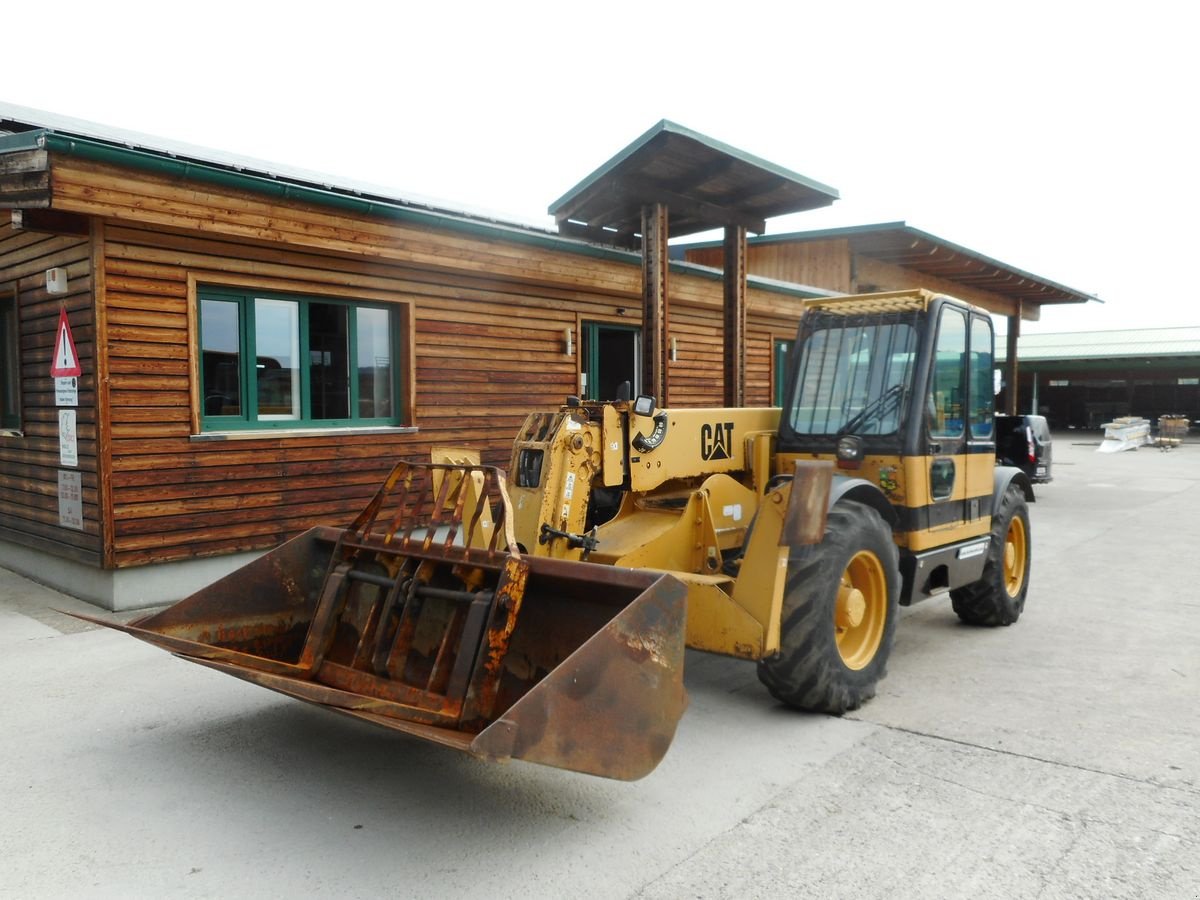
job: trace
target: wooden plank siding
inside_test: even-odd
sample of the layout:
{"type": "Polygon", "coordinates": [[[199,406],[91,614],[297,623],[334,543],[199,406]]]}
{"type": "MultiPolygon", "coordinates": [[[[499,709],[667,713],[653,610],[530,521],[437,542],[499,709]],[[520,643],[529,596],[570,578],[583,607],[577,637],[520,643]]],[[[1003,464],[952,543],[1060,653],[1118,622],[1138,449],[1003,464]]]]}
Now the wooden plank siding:
{"type": "MultiPolygon", "coordinates": [[[[976,288],[962,282],[935,276],[852,252],[849,241],[842,237],[811,242],[752,244],[748,246],[748,272],[757,276],[849,294],[922,288],[951,295],[1000,315],[1012,316],[1018,313],[1017,303],[993,291],[976,288]]],[[[720,269],[724,263],[722,247],[693,247],[685,252],[687,261],[720,269]]],[[[1026,317],[1036,314],[1026,309],[1026,317]]]]}
{"type": "MultiPolygon", "coordinates": [[[[751,244],[747,246],[747,269],[750,274],[779,281],[810,286],[843,293],[854,293],[854,278],[848,241],[843,238],[805,243],[751,244]]],[[[723,267],[723,247],[694,247],[686,251],[687,261],[719,269],[723,267]]]]}
{"type": "MultiPolygon", "coordinates": [[[[267,548],[318,522],[344,523],[359,511],[397,458],[426,458],[433,445],[462,445],[481,449],[484,462],[507,467],[512,439],[528,410],[555,407],[578,390],[580,357],[565,355],[563,332],[585,320],[641,323],[641,274],[637,258],[617,259],[511,239],[498,229],[455,230],[267,198],[231,188],[205,188],[146,173],[64,156],[53,159],[54,210],[92,217],[104,381],[99,404],[106,411],[99,485],[111,523],[103,556],[106,567],[122,567],[267,548]],[[203,285],[234,285],[301,295],[347,297],[395,304],[405,311],[411,344],[401,375],[412,402],[407,421],[417,432],[350,430],[198,439],[195,290],[203,285]]],[[[678,340],[679,361],[670,365],[673,406],[715,406],[721,403],[721,282],[703,276],[671,273],[671,332],[678,340]]],[[[747,403],[770,403],[771,334],[793,330],[801,299],[752,287],[748,294],[747,403]]],[[[89,320],[73,321],[86,373],[94,371],[86,281],[88,245],[75,239],[72,282],[89,320]]],[[[42,378],[31,414],[44,433],[45,450],[57,458],[56,413],[44,404],[48,381],[42,378]]],[[[86,439],[92,475],[85,483],[89,512],[98,522],[94,416],[86,439]]],[[[13,236],[14,253],[31,246],[27,236],[13,236]]],[[[58,314],[51,303],[37,315],[58,314]]]]}
{"type": "Polygon", "coordinates": [[[90,246],[88,239],[16,230],[7,222],[0,226],[0,292],[16,288],[20,342],[21,431],[18,435],[0,434],[0,539],[42,550],[80,562],[99,566],[102,552],[101,506],[98,496],[98,470],[95,353],[90,246]],[[60,466],[58,409],[55,404],[54,381],[49,374],[60,310],[65,308],[84,375],[80,380],[77,413],[79,466],[60,466]],[[83,491],[83,531],[59,525],[58,472],[63,469],[80,472],[83,491]],[[49,295],[45,287],[45,270],[56,267],[67,269],[69,294],[49,295]]]}

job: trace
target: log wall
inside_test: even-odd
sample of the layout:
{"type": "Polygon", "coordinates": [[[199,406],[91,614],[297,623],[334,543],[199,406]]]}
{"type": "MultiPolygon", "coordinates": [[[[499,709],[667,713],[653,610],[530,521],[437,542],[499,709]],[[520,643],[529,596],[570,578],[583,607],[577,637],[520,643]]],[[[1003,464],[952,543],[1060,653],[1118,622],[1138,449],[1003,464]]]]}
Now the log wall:
{"type": "MultiPolygon", "coordinates": [[[[566,356],[563,331],[587,319],[640,324],[641,273],[637,260],[552,248],[482,229],[464,232],[274,200],[233,189],[203,189],[162,177],[67,157],[53,160],[54,208],[92,219],[101,357],[85,353],[84,372],[101,371],[101,392],[88,400],[105,412],[87,444],[92,474],[89,512],[106,541],[91,548],[111,568],[271,547],[311,524],[348,522],[399,457],[427,458],[433,444],[480,448],[485,462],[506,467],[512,438],[529,409],[555,407],[578,389],[580,356],[566,356]],[[411,349],[402,376],[415,433],[353,430],[214,439],[199,435],[195,393],[195,289],[205,284],[233,284],[298,294],[348,296],[397,304],[405,313],[411,349]],[[98,482],[94,453],[102,447],[98,482]]],[[[673,406],[713,406],[721,404],[721,282],[700,276],[671,273],[671,314],[680,358],[669,367],[673,406]]],[[[754,288],[748,296],[747,403],[771,403],[771,337],[792,335],[801,300],[754,288]]],[[[90,284],[80,280],[78,340],[86,332],[90,284]]],[[[42,368],[48,355],[41,324],[27,337],[42,368]]],[[[78,265],[87,265],[88,245],[77,240],[70,244],[78,265]]],[[[50,423],[43,399],[33,398],[34,421],[50,423]]]]}
{"type": "MultiPolygon", "coordinates": [[[[751,244],[747,246],[747,269],[750,274],[794,284],[799,284],[842,293],[854,293],[854,276],[848,242],[844,238],[803,243],[751,244]]],[[[690,249],[686,251],[686,260],[719,269],[723,267],[723,247],[717,246],[690,249]]]]}
{"type": "Polygon", "coordinates": [[[20,349],[22,422],[19,434],[0,433],[0,539],[47,551],[80,562],[99,565],[102,558],[102,517],[98,489],[98,459],[95,363],[95,323],[93,314],[91,245],[87,237],[68,237],[17,230],[7,223],[0,225],[0,292],[17,291],[20,349]],[[84,375],[80,380],[77,409],[78,466],[65,466],[60,464],[59,421],[52,378],[49,373],[60,312],[65,307],[84,375]],[[83,490],[83,530],[60,525],[58,471],[79,471],[83,490]],[[45,270],[59,266],[68,270],[69,294],[50,296],[45,289],[45,270]]]}

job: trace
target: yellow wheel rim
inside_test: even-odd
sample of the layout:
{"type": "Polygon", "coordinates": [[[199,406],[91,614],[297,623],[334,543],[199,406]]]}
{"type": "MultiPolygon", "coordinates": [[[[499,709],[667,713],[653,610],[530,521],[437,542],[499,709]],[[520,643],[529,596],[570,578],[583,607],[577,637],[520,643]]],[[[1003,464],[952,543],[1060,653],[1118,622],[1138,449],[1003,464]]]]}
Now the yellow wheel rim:
{"type": "Polygon", "coordinates": [[[843,662],[850,669],[862,669],[874,659],[882,640],[887,616],[887,582],[883,565],[874,553],[864,550],[856,554],[850,561],[842,575],[834,608],[834,622],[837,648],[843,662]]]}
{"type": "Polygon", "coordinates": [[[1005,539],[1003,566],[1005,590],[1010,597],[1018,597],[1024,583],[1028,546],[1025,523],[1019,516],[1014,516],[1009,524],[1005,539]]]}

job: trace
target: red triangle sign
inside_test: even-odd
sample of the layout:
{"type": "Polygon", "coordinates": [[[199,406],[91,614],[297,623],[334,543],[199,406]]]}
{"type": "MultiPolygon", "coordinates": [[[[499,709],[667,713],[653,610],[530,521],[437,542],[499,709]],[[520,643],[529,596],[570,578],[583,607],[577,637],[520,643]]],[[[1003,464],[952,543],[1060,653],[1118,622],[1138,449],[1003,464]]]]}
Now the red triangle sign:
{"type": "Polygon", "coordinates": [[[50,370],[51,377],[59,377],[80,376],[82,373],[78,357],[71,333],[65,308],[60,310],[60,316],[50,370]]]}

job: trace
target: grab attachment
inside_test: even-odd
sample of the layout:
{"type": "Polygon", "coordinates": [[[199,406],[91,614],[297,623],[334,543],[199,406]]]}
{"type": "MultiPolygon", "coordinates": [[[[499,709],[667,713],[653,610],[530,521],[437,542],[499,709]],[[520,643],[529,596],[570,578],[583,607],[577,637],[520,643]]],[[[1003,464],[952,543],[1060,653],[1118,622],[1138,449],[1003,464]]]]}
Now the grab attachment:
{"type": "Polygon", "coordinates": [[[502,471],[488,466],[400,462],[353,524],[346,528],[316,527],[163,611],[124,625],[79,616],[146,641],[191,661],[340,712],[489,759],[516,758],[628,781],[648,774],[665,754],[686,703],[682,680],[685,588],[670,575],[521,555],[512,536],[512,515],[502,471]]]}

